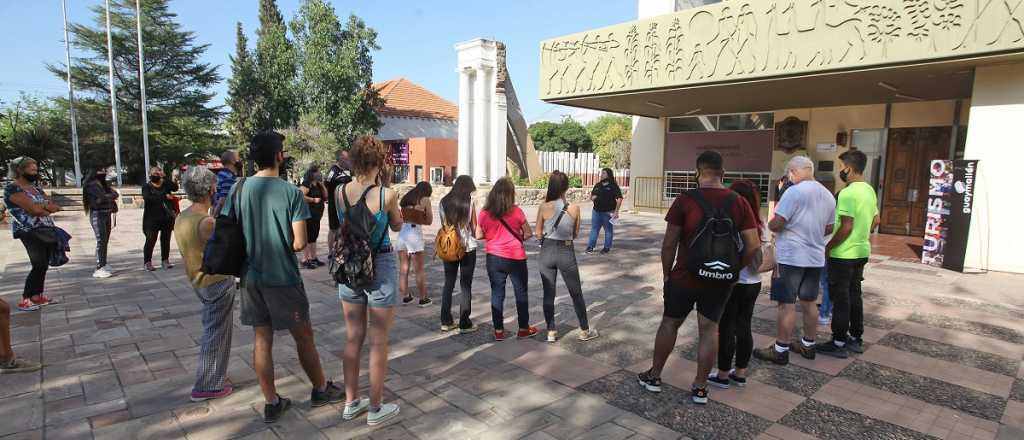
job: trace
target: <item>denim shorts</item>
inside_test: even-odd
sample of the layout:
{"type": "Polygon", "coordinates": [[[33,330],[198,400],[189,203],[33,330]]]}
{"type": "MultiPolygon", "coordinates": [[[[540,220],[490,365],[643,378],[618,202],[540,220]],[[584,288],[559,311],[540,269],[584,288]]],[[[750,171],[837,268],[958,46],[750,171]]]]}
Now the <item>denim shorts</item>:
{"type": "Polygon", "coordinates": [[[392,307],[398,303],[398,262],[395,252],[390,251],[377,254],[374,258],[374,271],[375,275],[373,285],[369,288],[353,289],[344,285],[339,285],[338,292],[340,300],[348,303],[366,305],[373,307],[392,307]]]}
{"type": "Polygon", "coordinates": [[[772,279],[770,299],[785,304],[794,304],[798,299],[802,301],[814,301],[818,300],[820,279],[823,271],[823,267],[801,267],[778,264],[777,268],[779,277],[772,279]]]}

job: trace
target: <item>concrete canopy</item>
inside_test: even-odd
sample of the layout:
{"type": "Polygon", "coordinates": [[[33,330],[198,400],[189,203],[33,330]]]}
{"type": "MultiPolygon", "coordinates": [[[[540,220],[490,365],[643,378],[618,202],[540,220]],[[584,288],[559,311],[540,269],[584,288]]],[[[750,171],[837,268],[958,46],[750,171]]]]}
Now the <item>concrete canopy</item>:
{"type": "Polygon", "coordinates": [[[544,41],[541,45],[541,98],[548,102],[651,117],[767,110],[785,108],[964,98],[970,97],[974,67],[1024,59],[1024,1],[988,0],[733,0],[544,41]]]}

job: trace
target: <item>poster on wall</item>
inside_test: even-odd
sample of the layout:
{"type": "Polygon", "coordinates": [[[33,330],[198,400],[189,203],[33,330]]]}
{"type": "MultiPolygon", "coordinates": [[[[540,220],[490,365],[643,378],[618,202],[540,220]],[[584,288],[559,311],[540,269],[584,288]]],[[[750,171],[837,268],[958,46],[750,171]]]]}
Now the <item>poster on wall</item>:
{"type": "Polygon", "coordinates": [[[922,260],[925,264],[961,272],[963,271],[972,212],[978,160],[933,160],[930,166],[928,199],[922,260]]]}
{"type": "Polygon", "coordinates": [[[394,165],[409,165],[409,144],[405,142],[400,142],[396,143],[391,143],[391,152],[392,160],[394,165]]]}

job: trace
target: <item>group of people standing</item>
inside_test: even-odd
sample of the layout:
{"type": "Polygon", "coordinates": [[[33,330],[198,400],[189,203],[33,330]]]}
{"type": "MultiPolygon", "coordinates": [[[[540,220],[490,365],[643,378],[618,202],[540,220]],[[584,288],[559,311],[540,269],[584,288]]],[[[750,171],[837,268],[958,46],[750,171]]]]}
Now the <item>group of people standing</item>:
{"type": "Polygon", "coordinates": [[[708,403],[708,383],[721,388],[745,385],[751,357],[781,365],[789,364],[789,351],[814,360],[817,354],[846,358],[849,352],[863,353],[863,309],[861,285],[865,265],[871,252],[870,235],[879,223],[876,194],[862,176],[868,160],[863,152],[852,149],[838,156],[843,166],[838,176],[847,185],[838,193],[838,202],[829,190],[814,179],[814,163],[806,156],[797,156],[787,163],[785,183],[780,183],[781,198],[769,221],[764,223],[759,214],[760,201],[755,183],[738,179],[727,188],[723,185],[724,167],[721,155],[713,151],[702,153],[696,161],[698,188],[678,195],[665,218],[668,223],[662,249],[662,264],[665,281],[664,316],[657,332],[651,369],[637,375],[639,384],[650,392],[661,392],[661,374],[685,318],[696,307],[699,321],[698,370],[691,387],[692,400],[698,404],[708,403]],[[691,245],[714,215],[728,217],[737,232],[743,268],[733,283],[711,283],[701,280],[687,260],[693,258],[691,245]],[[754,349],[751,323],[754,306],[761,288],[762,272],[771,271],[771,299],[777,303],[778,338],[771,346],[754,349]],[[816,342],[819,319],[819,289],[826,282],[831,303],[831,341],[816,342]],[[798,302],[802,313],[802,336],[794,342],[798,302]],[[717,356],[717,372],[712,372],[717,356]]]}

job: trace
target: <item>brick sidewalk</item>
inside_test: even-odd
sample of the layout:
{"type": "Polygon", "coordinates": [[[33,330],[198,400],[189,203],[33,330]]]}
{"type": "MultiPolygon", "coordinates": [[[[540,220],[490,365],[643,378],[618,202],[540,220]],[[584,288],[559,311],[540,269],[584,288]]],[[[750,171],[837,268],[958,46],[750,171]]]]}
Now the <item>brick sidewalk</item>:
{"type": "MultiPolygon", "coordinates": [[[[963,275],[884,258],[869,264],[865,283],[866,353],[844,360],[821,357],[811,362],[794,355],[788,367],[753,362],[747,388],[711,391],[711,403],[704,408],[694,407],[687,392],[695,370],[695,319],[685,325],[664,375],[665,393],[650,395],[636,386],[635,373],[649,367],[655,329],[660,318],[660,216],[627,216],[617,232],[615,251],[609,256],[586,255],[577,247],[592,325],[603,333],[599,339],[580,344],[575,338],[576,319],[562,285],[556,308],[562,339],[553,345],[539,340],[492,342],[488,285],[481,254],[474,280],[473,319],[482,329],[475,334],[446,336],[439,332],[438,308],[399,307],[392,339],[391,362],[385,397],[402,405],[399,419],[371,430],[363,418],[342,423],[340,405],[310,409],[309,388],[288,335],[280,334],[274,347],[279,392],[297,403],[282,421],[268,426],[261,421],[262,400],[251,365],[252,330],[235,324],[230,376],[237,389],[229,398],[201,403],[189,403],[201,332],[199,304],[180,267],[152,273],[141,271],[141,211],[123,211],[112,238],[110,257],[117,276],[104,280],[91,279],[93,234],[82,214],[63,214],[57,222],[74,234],[72,262],[47,274],[47,293],[64,301],[39,312],[14,314],[12,334],[17,353],[45,363],[42,373],[0,376],[0,439],[251,438],[528,439],[815,439],[995,439],[1024,438],[1024,299],[1018,295],[1024,277],[1003,274],[963,275]]],[[[320,355],[328,375],[339,381],[345,332],[336,293],[325,270],[304,271],[320,355]]],[[[29,265],[22,246],[5,231],[0,236],[0,294],[12,305],[18,298],[29,265]]],[[[773,341],[775,310],[762,295],[753,323],[757,346],[773,341]]],[[[530,245],[530,320],[542,324],[540,279],[533,265],[538,247],[530,245]]],[[[443,278],[439,261],[428,261],[430,295],[437,299],[443,278]]],[[[506,325],[514,326],[514,305],[509,294],[506,325]]]]}

